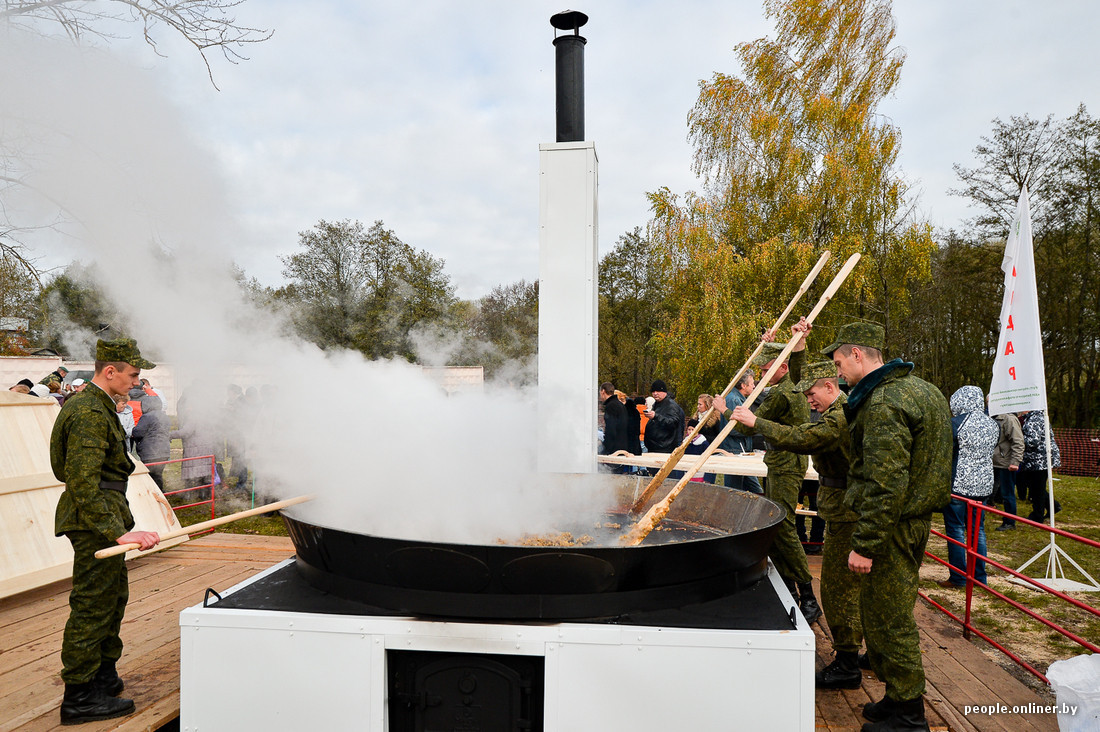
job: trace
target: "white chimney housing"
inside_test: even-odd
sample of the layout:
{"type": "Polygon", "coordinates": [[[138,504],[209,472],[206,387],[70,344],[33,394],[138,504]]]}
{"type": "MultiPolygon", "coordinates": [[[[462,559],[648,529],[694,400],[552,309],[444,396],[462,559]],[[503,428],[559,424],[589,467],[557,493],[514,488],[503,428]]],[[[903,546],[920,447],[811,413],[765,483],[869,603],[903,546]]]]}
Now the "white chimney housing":
{"type": "Polygon", "coordinates": [[[539,472],[591,473],[596,471],[598,331],[597,252],[598,234],[597,211],[598,160],[593,142],[578,141],[540,144],[540,223],[538,403],[539,472]]]}

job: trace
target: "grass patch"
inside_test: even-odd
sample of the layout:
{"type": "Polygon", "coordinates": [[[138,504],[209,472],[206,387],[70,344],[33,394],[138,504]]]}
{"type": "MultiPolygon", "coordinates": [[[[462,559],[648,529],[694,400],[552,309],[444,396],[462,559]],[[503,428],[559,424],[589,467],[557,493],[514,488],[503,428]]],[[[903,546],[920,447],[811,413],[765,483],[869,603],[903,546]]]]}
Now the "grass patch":
{"type": "MultiPolygon", "coordinates": [[[[235,479],[229,478],[222,484],[215,487],[214,517],[220,517],[259,506],[277,499],[268,499],[260,493],[255,493],[250,474],[250,485],[238,486],[235,479]]],[[[288,536],[284,520],[277,514],[273,516],[262,515],[243,519],[215,528],[215,532],[276,536],[288,536]]],[[[184,527],[212,519],[210,503],[206,503],[175,511],[180,524],[184,527]]],[[[164,468],[164,489],[167,494],[184,488],[181,463],[171,463],[164,468]]],[[[167,497],[173,507],[209,500],[210,488],[201,488],[167,497]]],[[[178,439],[171,442],[171,459],[182,459],[182,445],[178,439]]],[[[232,460],[221,460],[227,474],[232,474],[232,460]]]]}

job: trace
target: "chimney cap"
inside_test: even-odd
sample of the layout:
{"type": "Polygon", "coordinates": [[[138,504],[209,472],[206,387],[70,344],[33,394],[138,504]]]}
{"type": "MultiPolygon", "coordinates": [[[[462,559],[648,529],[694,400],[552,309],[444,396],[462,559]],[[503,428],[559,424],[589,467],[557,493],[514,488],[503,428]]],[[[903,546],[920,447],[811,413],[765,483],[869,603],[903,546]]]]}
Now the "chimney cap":
{"type": "Polygon", "coordinates": [[[579,34],[579,28],[588,23],[588,17],[584,12],[570,10],[566,10],[555,14],[551,17],[550,22],[553,27],[559,30],[571,30],[579,34]]]}

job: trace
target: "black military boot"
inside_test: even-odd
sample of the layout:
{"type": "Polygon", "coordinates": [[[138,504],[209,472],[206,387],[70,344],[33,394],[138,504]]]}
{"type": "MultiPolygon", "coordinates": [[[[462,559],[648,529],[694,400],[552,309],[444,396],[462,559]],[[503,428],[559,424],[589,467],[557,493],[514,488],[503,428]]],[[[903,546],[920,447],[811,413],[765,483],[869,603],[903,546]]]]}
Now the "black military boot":
{"type": "Polygon", "coordinates": [[[808,623],[811,624],[821,616],[822,612],[815,597],[811,583],[798,584],[799,608],[808,623]]]}
{"type": "Polygon", "coordinates": [[[871,703],[865,704],[862,710],[862,715],[872,722],[879,722],[890,718],[893,712],[895,702],[885,695],[880,701],[871,703]]]}
{"type": "Polygon", "coordinates": [[[867,723],[862,726],[861,732],[929,732],[929,727],[926,719],[923,696],[912,700],[901,702],[891,702],[892,706],[890,716],[878,721],[867,723]]]}
{"type": "Polygon", "coordinates": [[[835,659],[820,671],[815,674],[815,687],[819,689],[859,689],[862,683],[862,674],[858,665],[858,653],[854,651],[837,651],[835,659]]]}
{"type": "Polygon", "coordinates": [[[859,668],[867,670],[871,670],[871,664],[867,652],[863,652],[858,655],[858,664],[859,668]]]}
{"type": "Polygon", "coordinates": [[[81,684],[66,684],[63,700],[60,709],[61,725],[72,725],[124,716],[134,712],[135,706],[132,700],[115,698],[106,695],[92,680],[81,684]]]}
{"type": "Polygon", "coordinates": [[[113,661],[103,661],[92,681],[109,697],[116,697],[123,691],[125,684],[118,674],[116,668],[116,663],[113,661]]]}

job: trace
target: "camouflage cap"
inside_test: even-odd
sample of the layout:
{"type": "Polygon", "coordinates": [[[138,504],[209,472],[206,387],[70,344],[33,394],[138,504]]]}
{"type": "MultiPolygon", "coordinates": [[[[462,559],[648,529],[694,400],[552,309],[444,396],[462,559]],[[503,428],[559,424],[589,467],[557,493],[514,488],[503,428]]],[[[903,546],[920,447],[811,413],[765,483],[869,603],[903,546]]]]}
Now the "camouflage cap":
{"type": "Polygon", "coordinates": [[[96,360],[104,362],[124,362],[139,369],[150,369],[155,368],[155,364],[143,358],[139,351],[135,340],[130,338],[119,338],[108,341],[98,340],[96,348],[96,360]]]}
{"type": "Polygon", "coordinates": [[[755,357],[752,362],[752,366],[764,367],[766,364],[775,359],[781,354],[787,343],[767,342],[763,344],[763,348],[758,356],[755,357]]]}
{"type": "Polygon", "coordinates": [[[838,375],[836,367],[834,363],[830,361],[820,361],[804,366],[801,371],[801,380],[794,386],[794,391],[799,392],[804,392],[814,386],[817,381],[821,379],[836,379],[838,375]]]}
{"type": "Polygon", "coordinates": [[[884,350],[885,332],[883,327],[876,324],[864,322],[855,322],[842,326],[837,333],[836,341],[820,351],[827,356],[831,356],[833,352],[844,345],[855,345],[876,349],[880,351],[884,350]]]}

